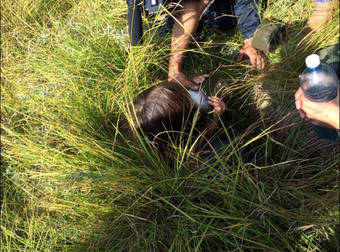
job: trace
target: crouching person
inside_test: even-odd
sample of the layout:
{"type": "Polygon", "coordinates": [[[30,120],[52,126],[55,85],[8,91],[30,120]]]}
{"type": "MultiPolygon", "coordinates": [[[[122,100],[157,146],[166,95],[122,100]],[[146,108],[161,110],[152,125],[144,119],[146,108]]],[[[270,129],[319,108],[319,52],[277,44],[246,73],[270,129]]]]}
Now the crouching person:
{"type": "MultiPolygon", "coordinates": [[[[180,84],[173,82],[165,81],[144,91],[135,97],[131,111],[133,126],[136,129],[137,133],[144,134],[151,145],[164,160],[175,157],[169,153],[174,153],[176,147],[184,143],[189,144],[192,150],[196,153],[203,150],[208,150],[207,145],[212,146],[211,140],[219,131],[219,119],[227,108],[221,98],[212,96],[206,97],[202,90],[196,91],[188,90],[180,84]]],[[[193,81],[197,83],[203,82],[207,75],[202,75],[194,78],[193,81]]]]}

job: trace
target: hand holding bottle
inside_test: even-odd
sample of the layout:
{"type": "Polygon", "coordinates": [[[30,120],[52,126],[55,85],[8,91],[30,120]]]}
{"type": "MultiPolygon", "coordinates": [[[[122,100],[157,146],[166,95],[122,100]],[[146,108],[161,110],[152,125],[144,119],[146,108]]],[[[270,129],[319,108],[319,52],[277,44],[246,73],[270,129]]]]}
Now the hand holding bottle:
{"type": "Polygon", "coordinates": [[[315,131],[321,138],[334,141],[339,139],[339,136],[337,132],[334,128],[339,129],[339,93],[339,81],[335,72],[331,67],[325,64],[321,63],[319,56],[316,54],[311,54],[306,59],[306,68],[300,76],[300,88],[295,95],[295,104],[302,118],[312,120],[312,123],[316,124],[314,127],[315,131]]]}
{"type": "Polygon", "coordinates": [[[331,127],[339,130],[339,90],[337,97],[331,101],[325,102],[314,102],[309,100],[304,94],[300,87],[295,94],[295,102],[296,108],[299,112],[301,118],[307,120],[316,125],[325,126],[331,127]]]}
{"type": "Polygon", "coordinates": [[[214,112],[215,112],[219,115],[221,116],[224,112],[226,110],[226,106],[222,99],[218,97],[214,96],[215,97],[209,96],[208,99],[208,103],[214,108],[214,112]]]}

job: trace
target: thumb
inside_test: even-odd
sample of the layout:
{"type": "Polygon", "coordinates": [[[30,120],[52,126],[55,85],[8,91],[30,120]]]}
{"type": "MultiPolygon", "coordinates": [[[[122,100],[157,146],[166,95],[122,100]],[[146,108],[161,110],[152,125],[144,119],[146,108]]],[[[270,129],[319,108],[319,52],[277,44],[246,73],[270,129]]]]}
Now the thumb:
{"type": "Polygon", "coordinates": [[[185,86],[191,90],[197,91],[199,89],[199,85],[197,85],[191,81],[187,80],[185,84],[185,86]]]}
{"type": "Polygon", "coordinates": [[[306,114],[303,110],[299,109],[301,110],[298,110],[298,112],[301,118],[304,119],[306,118],[306,114]]]}

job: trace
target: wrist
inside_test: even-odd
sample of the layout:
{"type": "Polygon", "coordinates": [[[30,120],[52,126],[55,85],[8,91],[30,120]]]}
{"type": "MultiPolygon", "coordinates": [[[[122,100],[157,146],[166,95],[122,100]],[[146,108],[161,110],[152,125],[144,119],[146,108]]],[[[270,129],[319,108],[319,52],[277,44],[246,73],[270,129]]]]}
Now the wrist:
{"type": "Polygon", "coordinates": [[[169,64],[168,71],[168,75],[169,77],[178,75],[181,71],[181,69],[180,64],[172,59],[170,59],[169,64]]]}
{"type": "Polygon", "coordinates": [[[251,37],[244,40],[244,45],[247,46],[251,46],[253,38],[254,37],[251,37]]]}
{"type": "Polygon", "coordinates": [[[169,69],[168,76],[168,80],[172,80],[173,79],[177,76],[179,75],[180,71],[176,70],[177,71],[173,71],[169,69]]]}

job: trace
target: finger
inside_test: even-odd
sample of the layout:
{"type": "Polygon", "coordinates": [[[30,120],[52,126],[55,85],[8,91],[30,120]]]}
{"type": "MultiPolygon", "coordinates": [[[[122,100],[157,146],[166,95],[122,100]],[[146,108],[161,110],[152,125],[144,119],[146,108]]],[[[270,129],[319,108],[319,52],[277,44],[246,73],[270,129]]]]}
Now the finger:
{"type": "Polygon", "coordinates": [[[299,99],[301,95],[301,88],[300,88],[296,91],[295,95],[295,99],[299,99]]]}
{"type": "Polygon", "coordinates": [[[223,110],[226,110],[226,106],[224,102],[223,102],[221,98],[217,97],[208,97],[208,102],[210,101],[216,105],[216,106],[220,106],[223,110]]]}
{"type": "Polygon", "coordinates": [[[219,104],[224,103],[220,100],[216,99],[208,99],[208,103],[209,101],[216,104],[219,104]]]}
{"type": "Polygon", "coordinates": [[[191,90],[194,90],[195,91],[199,89],[199,85],[197,85],[191,81],[187,80],[185,81],[183,82],[185,83],[182,83],[184,86],[191,90]]]}
{"type": "Polygon", "coordinates": [[[244,57],[243,53],[240,53],[236,61],[236,62],[240,62],[243,58],[244,57]]]}
{"type": "Polygon", "coordinates": [[[216,96],[212,97],[213,96],[209,96],[208,99],[214,101],[221,101],[221,98],[220,98],[216,96]]]}
{"type": "Polygon", "coordinates": [[[209,74],[204,74],[197,76],[193,77],[193,79],[192,80],[199,83],[203,82],[208,76],[209,78],[209,74]]]}
{"type": "Polygon", "coordinates": [[[199,84],[199,82],[200,82],[198,77],[197,76],[192,78],[192,82],[197,83],[195,84],[199,84]]]}
{"type": "Polygon", "coordinates": [[[256,59],[256,68],[260,70],[263,69],[262,66],[262,61],[260,56],[257,56],[256,59]]]}
{"type": "Polygon", "coordinates": [[[204,76],[200,76],[200,82],[202,83],[205,79],[205,77],[204,76]]]}
{"type": "Polygon", "coordinates": [[[221,104],[216,102],[208,101],[209,104],[215,108],[213,109],[220,109],[221,108],[221,104]]]}
{"type": "Polygon", "coordinates": [[[260,57],[262,58],[263,66],[262,64],[262,69],[264,69],[266,65],[266,59],[264,57],[260,57]]]}
{"type": "Polygon", "coordinates": [[[257,57],[252,57],[254,56],[250,57],[250,61],[251,65],[256,67],[257,65],[257,57]]]}
{"type": "Polygon", "coordinates": [[[212,100],[208,100],[208,103],[213,106],[218,106],[219,104],[219,102],[217,101],[212,100]]]}
{"type": "Polygon", "coordinates": [[[196,83],[198,85],[200,85],[202,83],[202,79],[197,77],[192,80],[192,82],[196,83]]]}
{"type": "Polygon", "coordinates": [[[219,115],[222,115],[224,111],[221,107],[214,107],[214,112],[219,115]]]}
{"type": "Polygon", "coordinates": [[[226,107],[224,103],[220,101],[208,101],[209,104],[213,106],[213,107],[218,109],[218,110],[222,111],[226,110],[226,107]]]}
{"type": "Polygon", "coordinates": [[[303,93],[300,87],[296,92],[294,96],[295,96],[295,103],[296,107],[298,110],[301,109],[302,105],[302,99],[301,99],[303,95],[303,93]]]}
{"type": "Polygon", "coordinates": [[[296,97],[298,98],[295,98],[295,105],[297,110],[300,110],[302,106],[301,102],[300,97],[296,97]]]}
{"type": "Polygon", "coordinates": [[[300,110],[301,108],[301,101],[299,100],[295,100],[295,105],[297,110],[300,110]]]}
{"type": "Polygon", "coordinates": [[[302,119],[306,118],[306,115],[304,111],[302,110],[298,110],[299,114],[302,119]]]}
{"type": "Polygon", "coordinates": [[[259,65],[259,69],[263,70],[265,67],[265,62],[264,58],[260,55],[259,56],[259,63],[260,61],[259,65]]]}
{"type": "Polygon", "coordinates": [[[191,90],[197,91],[199,89],[199,85],[197,85],[190,81],[186,82],[188,84],[184,85],[191,90]]]}

